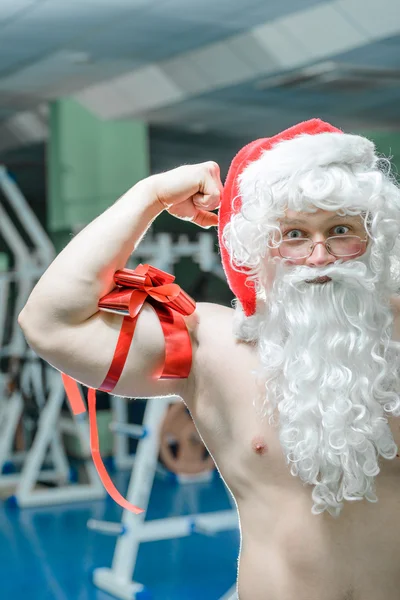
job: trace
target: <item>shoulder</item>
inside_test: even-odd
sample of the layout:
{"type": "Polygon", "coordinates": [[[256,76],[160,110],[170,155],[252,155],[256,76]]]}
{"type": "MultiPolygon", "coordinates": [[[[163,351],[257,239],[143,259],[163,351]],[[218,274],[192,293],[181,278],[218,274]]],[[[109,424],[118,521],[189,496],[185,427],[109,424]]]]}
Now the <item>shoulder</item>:
{"type": "Polygon", "coordinates": [[[201,302],[197,304],[195,313],[197,313],[199,320],[203,319],[205,321],[208,319],[217,318],[221,318],[225,320],[232,320],[234,313],[234,308],[212,303],[205,302],[201,302]]]}
{"type": "Polygon", "coordinates": [[[234,308],[207,302],[197,303],[195,312],[187,318],[186,322],[194,345],[200,344],[211,336],[215,337],[216,333],[226,332],[227,335],[232,335],[232,328],[234,312],[234,308]]]}

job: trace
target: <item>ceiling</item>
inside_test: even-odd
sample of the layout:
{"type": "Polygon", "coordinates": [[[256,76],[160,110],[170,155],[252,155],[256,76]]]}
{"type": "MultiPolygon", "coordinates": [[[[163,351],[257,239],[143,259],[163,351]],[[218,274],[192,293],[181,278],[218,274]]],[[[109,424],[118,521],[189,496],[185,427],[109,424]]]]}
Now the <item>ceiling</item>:
{"type": "Polygon", "coordinates": [[[279,0],[103,0],[0,0],[0,151],[46,140],[48,102],[58,97],[71,96],[103,119],[141,118],[155,125],[167,126],[193,132],[257,137],[278,131],[300,120],[319,116],[347,129],[400,130],[400,17],[399,0],[279,0]]]}

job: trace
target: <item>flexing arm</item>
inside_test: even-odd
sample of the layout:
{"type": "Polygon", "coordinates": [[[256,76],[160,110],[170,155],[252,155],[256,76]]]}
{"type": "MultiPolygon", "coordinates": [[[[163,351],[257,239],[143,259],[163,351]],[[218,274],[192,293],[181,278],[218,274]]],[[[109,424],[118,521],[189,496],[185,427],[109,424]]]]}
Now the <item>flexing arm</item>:
{"type": "MultiPolygon", "coordinates": [[[[221,186],[218,167],[214,162],[199,165],[185,166],[144,180],[131,189],[76,236],[57,257],[38,282],[19,317],[19,322],[30,345],[37,353],[54,366],[90,387],[98,387],[104,379],[110,365],[121,325],[122,317],[97,310],[98,300],[114,287],[113,276],[116,270],[124,268],[128,259],[153,221],[165,208],[177,217],[193,221],[202,227],[216,224],[216,215],[209,212],[219,205],[221,186]]],[[[164,359],[164,339],[157,315],[149,306],[145,306],[139,317],[133,341],[124,371],[115,389],[116,394],[142,397],[181,392],[182,381],[154,381],[151,375],[164,359]]]]}

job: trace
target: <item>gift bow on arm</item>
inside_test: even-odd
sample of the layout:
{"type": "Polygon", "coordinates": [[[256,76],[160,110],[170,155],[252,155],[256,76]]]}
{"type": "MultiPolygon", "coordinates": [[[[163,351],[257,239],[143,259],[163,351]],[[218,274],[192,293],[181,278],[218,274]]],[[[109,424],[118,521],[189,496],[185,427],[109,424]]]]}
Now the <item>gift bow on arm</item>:
{"type": "MultiPolygon", "coordinates": [[[[193,314],[196,305],[193,299],[174,283],[175,277],[147,264],[140,264],[135,270],[125,269],[116,272],[114,278],[117,288],[99,300],[98,306],[102,310],[124,315],[122,325],[111,365],[107,374],[99,389],[106,392],[112,392],[119,379],[124,367],[134,333],[138,317],[145,302],[149,303],[154,309],[159,317],[165,340],[165,354],[164,363],[153,375],[154,379],[171,379],[188,378],[192,361],[192,351],[190,337],[183,316],[193,314]]],[[[143,512],[143,510],[129,503],[116,489],[105,468],[100,455],[96,417],[96,389],[89,388],[88,401],[90,432],[90,446],[94,463],[102,482],[110,496],[124,508],[137,513],[143,512]]],[[[86,408],[76,381],[68,375],[62,374],[65,389],[72,410],[75,415],[85,412],[86,408]]]]}

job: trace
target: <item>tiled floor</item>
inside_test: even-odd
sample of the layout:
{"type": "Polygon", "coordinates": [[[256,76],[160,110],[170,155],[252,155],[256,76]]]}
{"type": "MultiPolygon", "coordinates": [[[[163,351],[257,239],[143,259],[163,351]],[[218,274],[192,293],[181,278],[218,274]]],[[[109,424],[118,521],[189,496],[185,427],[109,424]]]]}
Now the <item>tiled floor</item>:
{"type": "MultiPolygon", "coordinates": [[[[0,503],[0,600],[110,600],[111,596],[95,588],[92,582],[92,570],[98,567],[110,567],[116,539],[87,529],[86,524],[90,518],[119,522],[121,509],[108,498],[101,501],[33,509],[15,509],[4,503],[0,503]]],[[[140,547],[134,578],[149,589],[152,600],[218,600],[235,582],[239,544],[239,532],[235,530],[223,532],[212,536],[193,534],[189,537],[145,543],[140,547]]],[[[156,479],[152,493],[147,519],[153,519],[178,515],[229,509],[230,503],[222,482],[217,475],[211,483],[180,485],[156,479]]],[[[114,478],[121,492],[126,489],[129,474],[120,473],[114,478]]]]}

